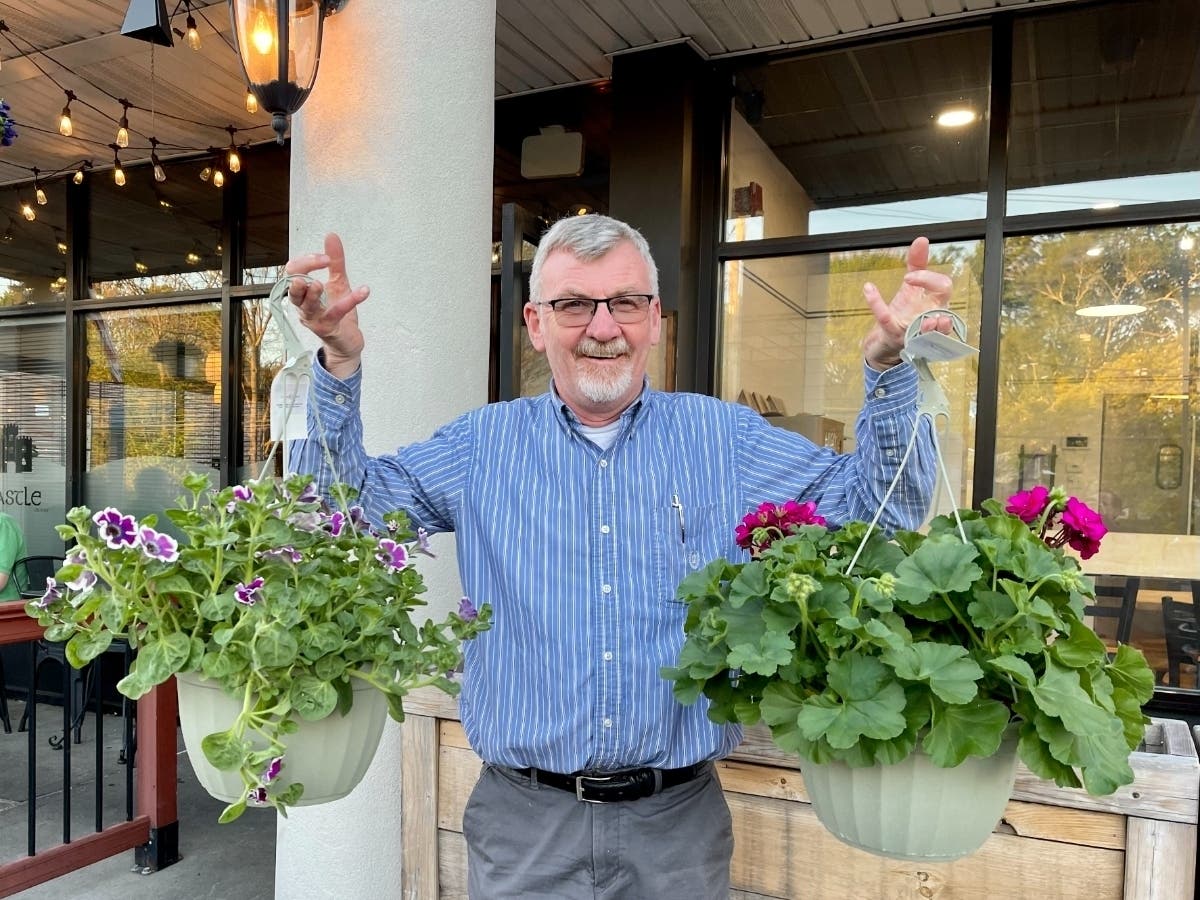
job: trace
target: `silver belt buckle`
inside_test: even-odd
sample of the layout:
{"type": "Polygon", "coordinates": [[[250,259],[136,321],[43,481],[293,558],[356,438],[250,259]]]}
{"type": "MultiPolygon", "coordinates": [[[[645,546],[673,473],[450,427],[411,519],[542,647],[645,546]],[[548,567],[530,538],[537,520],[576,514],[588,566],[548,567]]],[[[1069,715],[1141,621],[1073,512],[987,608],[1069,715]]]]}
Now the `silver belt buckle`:
{"type": "Polygon", "coordinates": [[[585,779],[591,782],[601,782],[612,781],[615,776],[600,776],[578,775],[575,779],[575,792],[578,801],[592,803],[603,803],[604,801],[587,798],[583,795],[585,779]]]}

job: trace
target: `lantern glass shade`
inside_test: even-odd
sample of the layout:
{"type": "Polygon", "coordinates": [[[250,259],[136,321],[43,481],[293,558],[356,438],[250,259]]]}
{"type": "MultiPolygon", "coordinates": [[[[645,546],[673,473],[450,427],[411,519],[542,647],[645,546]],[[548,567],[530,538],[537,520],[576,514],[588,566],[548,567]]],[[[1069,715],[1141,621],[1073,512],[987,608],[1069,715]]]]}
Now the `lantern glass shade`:
{"type": "Polygon", "coordinates": [[[231,0],[231,16],[236,43],[248,86],[262,108],[274,115],[281,140],[286,118],[299,109],[313,87],[318,69],[325,3],[321,0],[231,0]]]}

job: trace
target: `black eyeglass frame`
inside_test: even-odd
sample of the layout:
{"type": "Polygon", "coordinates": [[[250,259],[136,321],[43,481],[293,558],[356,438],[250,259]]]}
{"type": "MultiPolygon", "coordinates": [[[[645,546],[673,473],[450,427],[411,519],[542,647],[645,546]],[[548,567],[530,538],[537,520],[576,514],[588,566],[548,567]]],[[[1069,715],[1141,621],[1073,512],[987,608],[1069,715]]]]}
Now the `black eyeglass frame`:
{"type": "Polygon", "coordinates": [[[607,298],[567,297],[546,301],[540,301],[538,305],[549,306],[554,314],[557,322],[563,304],[591,303],[591,310],[585,321],[582,317],[578,322],[565,324],[583,325],[591,322],[600,304],[604,304],[615,322],[619,324],[636,324],[644,321],[656,295],[645,293],[628,293],[607,298]],[[645,301],[645,306],[640,305],[631,310],[619,312],[612,307],[614,302],[635,299],[645,301]],[[637,317],[630,318],[631,314],[637,317]]]}

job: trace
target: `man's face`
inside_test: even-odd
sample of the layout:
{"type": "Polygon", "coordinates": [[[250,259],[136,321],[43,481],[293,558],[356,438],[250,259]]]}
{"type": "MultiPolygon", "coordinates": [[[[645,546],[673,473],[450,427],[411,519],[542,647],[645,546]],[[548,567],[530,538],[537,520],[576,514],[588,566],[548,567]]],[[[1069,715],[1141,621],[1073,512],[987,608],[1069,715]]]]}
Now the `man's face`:
{"type": "MultiPolygon", "coordinates": [[[[534,349],[546,353],[557,392],[585,425],[602,425],[614,421],[641,391],[649,350],[659,342],[661,326],[660,298],[654,297],[644,320],[633,324],[616,324],[606,304],[599,304],[591,321],[585,325],[561,326],[549,306],[525,305],[524,317],[534,349]]],[[[570,297],[609,298],[629,294],[649,294],[651,289],[647,267],[633,244],[623,241],[599,259],[584,262],[565,250],[555,250],[545,260],[541,270],[543,302],[570,297]]]]}

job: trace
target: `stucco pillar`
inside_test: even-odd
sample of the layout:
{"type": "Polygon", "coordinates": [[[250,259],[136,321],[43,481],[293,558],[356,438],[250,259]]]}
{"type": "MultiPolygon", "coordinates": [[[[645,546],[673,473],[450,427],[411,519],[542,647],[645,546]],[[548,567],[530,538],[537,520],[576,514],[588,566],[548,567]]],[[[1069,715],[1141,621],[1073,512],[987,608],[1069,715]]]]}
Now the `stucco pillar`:
{"type": "MultiPolygon", "coordinates": [[[[371,286],[372,296],[358,311],[366,337],[363,412],[368,452],[378,453],[426,436],[457,414],[486,401],[488,364],[495,15],[495,0],[449,3],[439,0],[351,0],[343,11],[328,19],[316,88],[292,124],[290,242],[292,253],[321,249],[324,233],[336,230],[343,237],[351,281],[371,286]]],[[[365,780],[349,797],[329,805],[296,809],[278,823],[275,896],[282,899],[400,897],[400,746],[398,726],[390,721],[379,751],[365,780]]],[[[430,614],[438,618],[461,597],[451,536],[436,536],[433,545],[440,559],[419,561],[429,587],[430,614]]]]}

